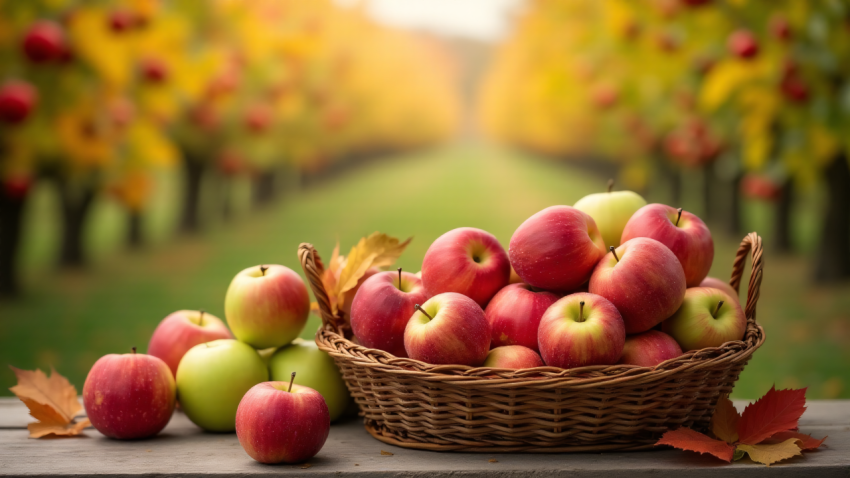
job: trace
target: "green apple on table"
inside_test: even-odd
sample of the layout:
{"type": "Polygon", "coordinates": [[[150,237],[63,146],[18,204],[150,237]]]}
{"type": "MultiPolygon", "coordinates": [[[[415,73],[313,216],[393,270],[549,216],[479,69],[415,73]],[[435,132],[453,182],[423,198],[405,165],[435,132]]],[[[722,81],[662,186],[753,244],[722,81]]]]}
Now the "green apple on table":
{"type": "Polygon", "coordinates": [[[295,384],[311,388],[319,392],[324,398],[329,409],[331,422],[343,415],[350,401],[350,396],[339,370],[331,357],[325,352],[319,349],[315,343],[298,338],[289,345],[281,348],[272,356],[269,362],[270,381],[289,381],[292,372],[296,372],[295,384]]]}
{"type": "Polygon", "coordinates": [[[613,185],[613,179],[608,184],[608,192],[589,194],[575,203],[574,207],[589,215],[593,218],[607,248],[611,246],[619,247],[623,231],[631,216],[638,210],[647,204],[646,200],[636,193],[631,191],[612,191],[613,185]]]}
{"type": "Polygon", "coordinates": [[[268,380],[268,368],[256,350],[246,344],[233,339],[220,339],[194,346],[181,359],[176,375],[177,395],[182,409],[191,421],[205,430],[217,432],[230,432],[235,430],[235,420],[237,408],[244,394],[255,385],[268,380]]]}

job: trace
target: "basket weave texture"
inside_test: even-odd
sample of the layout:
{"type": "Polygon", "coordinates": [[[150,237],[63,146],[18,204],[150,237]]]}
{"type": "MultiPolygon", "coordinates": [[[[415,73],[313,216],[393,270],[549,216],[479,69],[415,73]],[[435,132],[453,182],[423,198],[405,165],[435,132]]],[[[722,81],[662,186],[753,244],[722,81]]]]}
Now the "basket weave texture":
{"type": "Polygon", "coordinates": [[[318,254],[311,244],[301,244],[297,253],[319,306],[323,324],[315,338],[319,348],[331,354],[360,410],[368,433],[383,442],[403,447],[439,451],[482,452],[575,452],[650,449],[666,430],[684,426],[699,430],[707,428],[719,397],[728,395],[754,351],[765,342],[764,330],[756,322],[756,308],[763,271],[762,240],[755,232],[745,236],[736,254],[730,284],[738,292],[748,254],[752,251],[752,268],[745,309],[747,328],[743,341],[728,342],[719,347],[692,351],[651,368],[626,365],[595,366],[567,369],[548,367],[514,370],[454,365],[433,365],[357,345],[351,341],[351,331],[343,316],[333,314],[321,278],[324,267],[318,254]]]}

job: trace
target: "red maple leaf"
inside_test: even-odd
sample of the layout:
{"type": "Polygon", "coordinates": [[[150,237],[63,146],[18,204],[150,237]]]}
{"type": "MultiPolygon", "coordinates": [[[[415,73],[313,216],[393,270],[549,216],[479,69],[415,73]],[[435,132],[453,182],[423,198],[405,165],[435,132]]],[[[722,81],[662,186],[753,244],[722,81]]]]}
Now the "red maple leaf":
{"type": "Polygon", "coordinates": [[[734,447],[723,441],[711,438],[703,434],[687,428],[679,428],[679,429],[667,431],[655,445],[669,445],[679,449],[692,451],[700,453],[708,453],[727,462],[731,462],[734,454],[734,447]]]}
{"type": "Polygon", "coordinates": [[[801,450],[813,450],[819,448],[823,443],[827,437],[820,439],[814,438],[810,435],[792,431],[784,431],[775,434],[768,439],[769,442],[774,443],[783,442],[791,438],[798,439],[797,443],[801,450]]]}
{"type": "Polygon", "coordinates": [[[763,397],[745,408],[738,423],[738,433],[740,443],[755,445],[780,432],[791,430],[797,427],[799,419],[805,410],[805,397],[806,389],[792,390],[776,390],[773,386],[763,397]]]}

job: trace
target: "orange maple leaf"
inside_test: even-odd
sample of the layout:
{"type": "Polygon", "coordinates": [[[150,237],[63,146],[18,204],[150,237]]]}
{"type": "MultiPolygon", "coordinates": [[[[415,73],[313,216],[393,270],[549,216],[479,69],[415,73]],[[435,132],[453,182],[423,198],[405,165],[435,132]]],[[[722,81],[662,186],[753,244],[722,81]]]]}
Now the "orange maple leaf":
{"type": "Polygon", "coordinates": [[[78,422],[73,419],[82,408],[78,400],[75,387],[64,377],[52,369],[50,377],[40,370],[30,371],[10,367],[17,376],[18,384],[10,389],[28,408],[31,414],[37,421],[28,425],[31,438],[38,438],[48,435],[70,436],[77,435],[91,424],[87,418],[78,422]]]}
{"type": "Polygon", "coordinates": [[[679,428],[679,429],[667,431],[655,445],[668,445],[680,449],[702,453],[708,453],[727,462],[731,462],[734,454],[734,448],[724,441],[711,438],[701,433],[688,428],[679,428]]]}
{"type": "Polygon", "coordinates": [[[730,398],[724,396],[719,399],[713,416],[711,422],[711,431],[716,437],[729,443],[735,443],[738,439],[738,424],[740,417],[730,398]]]}
{"type": "Polygon", "coordinates": [[[763,397],[745,408],[738,423],[738,430],[740,443],[755,445],[780,432],[795,429],[801,416],[806,409],[805,404],[806,389],[792,390],[776,390],[773,386],[763,397]]]}
{"type": "Polygon", "coordinates": [[[793,431],[783,431],[785,432],[780,432],[770,437],[765,443],[776,443],[783,442],[791,438],[797,439],[797,444],[801,450],[807,451],[819,448],[827,438],[817,439],[809,435],[793,431]]]}

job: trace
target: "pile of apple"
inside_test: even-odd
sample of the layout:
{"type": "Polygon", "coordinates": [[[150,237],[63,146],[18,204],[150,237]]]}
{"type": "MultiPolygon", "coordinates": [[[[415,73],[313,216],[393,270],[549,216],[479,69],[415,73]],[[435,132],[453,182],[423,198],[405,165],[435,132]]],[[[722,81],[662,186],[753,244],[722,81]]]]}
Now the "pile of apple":
{"type": "Polygon", "coordinates": [[[348,391],[332,358],[313,343],[297,339],[307,320],[310,306],[307,288],[297,273],[281,265],[251,267],[242,271],[232,280],[225,298],[226,326],[219,318],[201,311],[181,310],[168,315],[156,328],[150,340],[147,353],[111,354],[98,359],[89,373],[83,388],[84,405],[93,426],[107,437],[118,439],[137,439],[157,435],[169,422],[177,402],[190,420],[203,429],[214,432],[236,432],[240,442],[248,454],[256,460],[267,463],[304,461],[318,453],[327,438],[331,421],[342,415],[350,401],[348,391]]]}
{"type": "Polygon", "coordinates": [[[507,253],[491,233],[468,227],[449,231],[433,242],[425,254],[420,274],[380,272],[363,281],[351,304],[350,323],[358,344],[429,363],[516,369],[549,366],[562,368],[622,364],[652,367],[691,350],[717,346],[743,338],[747,323],[734,289],[722,281],[707,276],[714,256],[713,240],[707,226],[694,214],[662,204],[648,204],[632,191],[608,192],[585,196],[573,206],[551,206],[531,216],[513,233],[507,253]]]}

